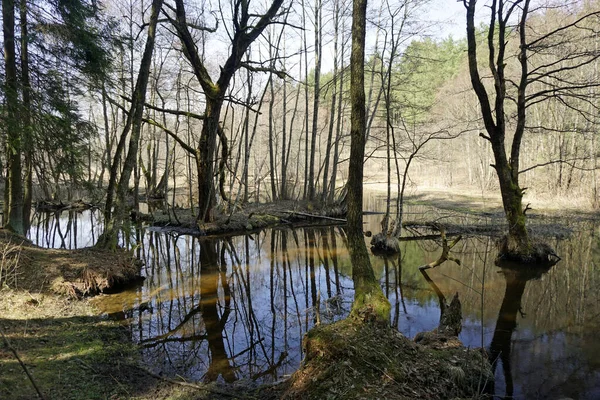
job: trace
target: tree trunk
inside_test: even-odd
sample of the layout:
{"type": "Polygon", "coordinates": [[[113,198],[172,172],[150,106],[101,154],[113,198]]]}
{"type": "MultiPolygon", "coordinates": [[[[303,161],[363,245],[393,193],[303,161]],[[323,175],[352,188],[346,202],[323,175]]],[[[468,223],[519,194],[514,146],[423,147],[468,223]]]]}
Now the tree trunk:
{"type": "Polygon", "coordinates": [[[364,60],[366,13],[367,0],[354,0],[353,5],[351,68],[351,87],[350,91],[352,112],[351,117],[351,149],[348,182],[348,242],[350,251],[355,294],[351,315],[359,320],[381,322],[389,325],[390,311],[390,304],[383,294],[373,271],[363,236],[362,204],[363,198],[363,166],[365,143],[366,117],[365,108],[364,75],[364,60]]]}
{"type": "Polygon", "coordinates": [[[345,69],[343,66],[344,55],[345,51],[344,30],[344,26],[342,26],[341,33],[341,57],[340,55],[341,64],[339,82],[337,114],[336,133],[336,137],[334,142],[334,146],[331,179],[330,184],[331,188],[330,193],[330,202],[334,202],[336,188],[338,164],[339,158],[339,146],[342,134],[342,124],[344,120],[343,115],[343,103],[342,101],[343,97],[344,75],[345,69]]]}
{"type": "MultiPolygon", "coordinates": [[[[280,194],[280,198],[283,200],[288,199],[286,186],[287,176],[288,151],[287,140],[287,82],[285,76],[282,83],[283,84],[282,113],[282,141],[281,139],[282,147],[281,155],[280,194]]],[[[283,68],[285,71],[285,61],[286,57],[285,52],[285,38],[284,36],[283,49],[284,52],[283,57],[283,68]]]]}
{"type": "MultiPolygon", "coordinates": [[[[340,14],[339,7],[339,1],[336,1],[334,5],[335,33],[334,31],[334,43],[333,76],[331,85],[332,87],[332,96],[329,117],[329,128],[325,152],[324,169],[323,177],[322,198],[324,202],[329,198],[328,189],[328,183],[329,167],[330,161],[334,127],[335,113],[337,90],[338,60],[338,38],[340,14]]],[[[331,191],[335,191],[335,186],[331,187],[331,191]]]]}
{"type": "Polygon", "coordinates": [[[320,85],[321,63],[321,54],[322,50],[321,37],[321,11],[322,6],[320,0],[315,0],[315,20],[314,24],[315,28],[315,75],[312,122],[309,168],[308,185],[308,198],[313,200],[315,197],[317,179],[315,176],[315,160],[317,136],[320,98],[320,85]]]}
{"type": "MultiPolygon", "coordinates": [[[[270,89],[269,110],[268,115],[269,113],[268,135],[269,139],[269,163],[270,169],[269,173],[270,177],[271,195],[271,201],[275,201],[277,197],[277,193],[276,174],[275,148],[274,125],[274,117],[273,112],[275,100],[275,95],[273,77],[272,73],[270,73],[268,82],[270,89]]],[[[270,68],[274,68],[273,62],[270,68]]]]}
{"type": "Polygon", "coordinates": [[[231,52],[224,64],[220,68],[220,74],[218,80],[214,82],[205,66],[188,26],[185,7],[183,0],[176,0],[176,18],[173,23],[182,44],[184,54],[191,64],[194,74],[203,90],[206,103],[202,130],[196,153],[198,176],[199,201],[198,220],[207,222],[213,220],[213,209],[216,204],[216,194],[213,180],[216,144],[216,140],[220,129],[219,122],[222,105],[230,83],[235,73],[240,67],[242,58],[253,41],[260,36],[266,27],[278,13],[283,0],[274,0],[268,9],[252,27],[248,25],[249,21],[248,4],[236,3],[235,8],[234,34],[232,35],[231,52]]]}
{"type": "MultiPolygon", "coordinates": [[[[304,98],[305,102],[304,122],[303,131],[306,134],[305,139],[304,169],[303,198],[307,199],[309,192],[308,188],[309,180],[309,151],[310,153],[309,144],[309,137],[308,133],[309,119],[309,104],[308,81],[309,77],[308,62],[308,43],[306,29],[303,29],[303,41],[304,45],[303,49],[304,55],[304,68],[306,84],[304,86],[304,98]]],[[[307,26],[306,9],[305,0],[302,0],[302,26],[307,26]]]]}
{"type": "Polygon", "coordinates": [[[4,43],[5,77],[5,98],[6,110],[5,114],[6,128],[6,142],[7,174],[5,184],[5,196],[4,215],[8,215],[8,220],[4,221],[6,228],[20,234],[24,234],[23,207],[23,193],[21,171],[21,153],[22,139],[19,124],[19,108],[17,71],[15,53],[15,5],[14,0],[2,0],[3,34],[4,43]]]}
{"type": "Polygon", "coordinates": [[[214,188],[214,158],[216,147],[217,131],[219,128],[219,121],[222,104],[222,99],[211,99],[207,98],[205,118],[197,151],[198,185],[199,190],[198,197],[198,221],[211,221],[213,217],[213,208],[216,204],[216,196],[214,188]]]}
{"type": "Polygon", "coordinates": [[[20,6],[21,44],[21,79],[23,108],[22,112],[23,130],[23,142],[25,155],[24,159],[25,163],[25,177],[24,175],[25,186],[23,204],[23,215],[24,233],[29,230],[30,224],[33,193],[33,137],[31,119],[31,89],[29,73],[29,53],[28,46],[29,42],[27,20],[27,4],[26,0],[21,0],[20,6]]]}
{"type": "MultiPolygon", "coordinates": [[[[106,208],[108,214],[104,232],[98,243],[99,246],[107,248],[116,248],[119,231],[123,222],[128,218],[126,203],[126,195],[131,174],[136,164],[139,144],[144,106],[155,40],[156,29],[158,21],[158,15],[162,6],[163,0],[153,0],[147,39],[138,75],[132,100],[131,109],[127,117],[127,121],[121,139],[123,141],[131,127],[131,134],[129,147],[117,188],[114,214],[110,214],[108,199],[106,208]]],[[[117,163],[116,157],[111,174],[111,182],[116,181],[115,167],[117,163]]]]}
{"type": "Polygon", "coordinates": [[[500,249],[500,253],[513,254],[526,256],[532,252],[532,244],[526,226],[526,219],[524,210],[522,204],[523,191],[519,186],[517,174],[512,174],[508,165],[496,165],[496,169],[499,180],[503,206],[508,224],[508,234],[505,241],[500,249]]]}

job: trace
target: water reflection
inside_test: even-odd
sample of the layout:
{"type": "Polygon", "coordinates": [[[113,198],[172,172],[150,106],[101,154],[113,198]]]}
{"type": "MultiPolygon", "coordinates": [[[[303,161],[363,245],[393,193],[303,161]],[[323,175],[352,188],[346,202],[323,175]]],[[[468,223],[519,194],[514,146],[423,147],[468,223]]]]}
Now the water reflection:
{"type": "Polygon", "coordinates": [[[87,247],[94,245],[102,229],[103,218],[98,210],[89,209],[81,211],[73,210],[61,212],[49,212],[37,211],[33,214],[31,227],[29,233],[29,237],[32,241],[40,246],[48,248],[54,248],[73,249],[87,247]]]}
{"type": "Polygon", "coordinates": [[[148,277],[141,291],[119,296],[108,296],[98,304],[108,313],[128,320],[132,339],[141,344],[143,356],[150,367],[165,374],[186,376],[191,379],[210,381],[220,379],[230,382],[240,378],[247,378],[271,381],[296,370],[301,358],[300,349],[303,334],[314,325],[318,316],[325,323],[344,317],[351,298],[351,291],[346,297],[344,288],[352,287],[348,277],[340,273],[337,253],[330,245],[341,239],[334,227],[315,231],[274,230],[257,235],[225,239],[210,239],[145,232],[137,246],[145,262],[144,273],[148,277]]]}
{"type": "Polygon", "coordinates": [[[503,371],[505,386],[505,394],[504,398],[509,399],[513,398],[514,394],[514,388],[511,355],[511,341],[513,333],[517,326],[517,315],[524,319],[526,315],[522,307],[522,299],[528,281],[541,278],[542,274],[547,272],[553,265],[541,266],[535,266],[508,264],[500,264],[501,269],[500,273],[503,275],[506,282],[506,287],[493,336],[490,346],[489,359],[495,372],[499,362],[501,363],[503,371]]]}
{"type": "MultiPolygon", "coordinates": [[[[300,363],[302,337],[318,319],[325,323],[343,318],[348,314],[354,294],[346,235],[338,227],[308,229],[276,229],[248,236],[210,240],[140,229],[131,234],[131,245],[145,263],[143,273],[147,278],[142,288],[100,298],[97,304],[107,313],[126,321],[132,340],[140,344],[143,358],[150,368],[167,376],[179,375],[192,380],[217,380],[254,379],[272,381],[294,372],[300,363]]],[[[573,223],[574,236],[550,243],[564,259],[540,279],[530,280],[511,275],[493,265],[493,239],[482,237],[465,237],[453,250],[462,266],[448,264],[430,271],[430,276],[444,293],[460,292],[464,326],[459,338],[467,346],[484,347],[497,354],[496,390],[498,395],[510,394],[519,399],[571,397],[581,399],[600,399],[600,347],[596,337],[600,329],[600,269],[600,246],[596,234],[598,228],[591,223],[573,223]],[[504,368],[509,365],[511,369],[505,380],[504,368]],[[520,318],[519,305],[526,315],[520,318]]],[[[438,240],[402,242],[400,255],[393,258],[370,257],[375,273],[391,306],[392,323],[408,337],[435,328],[439,322],[440,311],[436,296],[417,268],[438,258],[440,249],[438,240]]],[[[77,247],[91,245],[99,232],[99,216],[85,213],[37,218],[29,238],[46,247],[77,247]]],[[[380,217],[366,218],[365,230],[378,226],[380,217]]]]}

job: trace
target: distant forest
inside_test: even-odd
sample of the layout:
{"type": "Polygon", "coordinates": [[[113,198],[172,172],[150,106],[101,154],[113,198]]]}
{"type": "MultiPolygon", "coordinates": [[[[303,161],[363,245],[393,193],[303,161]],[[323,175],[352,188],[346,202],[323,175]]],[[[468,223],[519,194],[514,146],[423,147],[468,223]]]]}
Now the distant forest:
{"type": "MultiPolygon", "coordinates": [[[[24,214],[36,198],[72,200],[81,197],[100,203],[108,191],[107,209],[132,194],[135,205],[150,197],[167,199],[170,204],[191,208],[208,220],[214,208],[227,209],[246,202],[303,199],[332,201],[342,196],[349,160],[351,2],[346,0],[284,1],[250,5],[250,1],[210,2],[115,0],[105,1],[59,0],[55,2],[3,0],[3,39],[1,135],[4,150],[0,155],[5,191],[5,216],[11,212],[11,204],[24,203],[24,214]]],[[[428,2],[409,0],[392,2],[383,0],[369,3],[365,73],[367,125],[365,182],[389,183],[394,193],[420,186],[465,188],[479,193],[497,191],[498,183],[477,96],[471,84],[466,38],[435,39],[436,24],[428,19],[428,2]]],[[[507,127],[517,122],[520,36],[525,28],[531,44],[528,55],[529,78],[527,116],[521,147],[520,186],[532,195],[571,196],[583,207],[598,207],[598,37],[600,26],[597,1],[556,2],[556,6],[531,3],[526,24],[520,25],[521,2],[503,1],[507,20],[482,20],[476,27],[481,82],[491,91],[495,81],[487,66],[498,54],[489,54],[490,28],[505,24],[505,30],[496,29],[491,36],[503,34],[507,127]]]]}

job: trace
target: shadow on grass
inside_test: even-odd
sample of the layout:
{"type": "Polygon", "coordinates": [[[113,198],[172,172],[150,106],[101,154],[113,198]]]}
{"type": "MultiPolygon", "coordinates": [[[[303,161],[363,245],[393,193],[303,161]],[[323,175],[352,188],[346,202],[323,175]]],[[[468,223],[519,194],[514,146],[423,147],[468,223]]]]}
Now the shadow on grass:
{"type": "MultiPolygon", "coordinates": [[[[126,398],[155,399],[159,398],[188,399],[215,398],[214,393],[193,388],[180,387],[151,376],[138,366],[138,354],[136,346],[131,342],[126,329],[105,318],[96,316],[73,316],[62,318],[40,318],[27,320],[9,319],[0,319],[0,324],[10,344],[17,352],[36,382],[46,399],[117,399],[126,398]]],[[[39,398],[22,368],[9,349],[2,345],[0,349],[0,398],[19,400],[39,398]]]]}

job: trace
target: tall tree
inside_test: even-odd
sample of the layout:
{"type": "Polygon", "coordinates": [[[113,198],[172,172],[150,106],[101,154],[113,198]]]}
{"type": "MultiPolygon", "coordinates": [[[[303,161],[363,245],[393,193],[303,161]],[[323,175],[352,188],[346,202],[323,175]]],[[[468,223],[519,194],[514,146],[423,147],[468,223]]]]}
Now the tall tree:
{"type": "Polygon", "coordinates": [[[20,58],[16,59],[15,48],[17,39],[15,11],[17,4],[14,0],[3,1],[3,22],[5,82],[2,88],[5,101],[4,123],[7,151],[7,175],[5,191],[5,226],[19,233],[25,233],[28,229],[32,198],[34,163],[38,164],[36,170],[41,187],[45,187],[46,169],[55,180],[70,175],[77,170],[77,163],[83,159],[77,147],[89,132],[90,125],[81,121],[76,112],[76,102],[71,99],[75,86],[82,86],[103,75],[108,67],[106,31],[102,31],[104,22],[99,17],[99,8],[80,0],[60,0],[56,2],[37,4],[27,0],[20,0],[18,4],[19,10],[18,29],[20,49],[20,58]],[[24,177],[21,157],[24,153],[24,177]]]}
{"type": "Polygon", "coordinates": [[[350,96],[351,100],[351,126],[350,130],[351,140],[349,171],[347,186],[348,190],[347,200],[348,210],[347,216],[348,224],[348,243],[351,257],[355,296],[351,314],[359,319],[372,320],[389,323],[390,315],[390,305],[383,293],[373,271],[363,236],[363,172],[366,135],[366,121],[364,79],[364,73],[366,18],[367,0],[354,0],[353,4],[350,96]]]}
{"type": "Polygon", "coordinates": [[[19,121],[19,108],[17,66],[15,51],[15,0],[2,0],[2,7],[3,33],[4,46],[5,76],[4,89],[6,108],[4,120],[6,128],[6,139],[7,171],[5,190],[4,215],[8,215],[8,220],[5,219],[5,227],[19,234],[24,234],[25,225],[23,219],[23,193],[21,172],[22,172],[21,158],[22,138],[19,121]]]}
{"type": "Polygon", "coordinates": [[[487,34],[488,68],[493,80],[493,87],[490,96],[479,71],[475,17],[477,0],[462,0],[466,8],[468,55],[468,60],[471,83],[478,99],[487,135],[480,135],[491,144],[494,158],[494,168],[498,176],[503,206],[508,223],[508,231],[499,256],[534,262],[541,261],[549,255],[534,246],[527,231],[525,209],[522,204],[524,190],[519,182],[521,149],[526,129],[526,117],[530,106],[557,97],[570,108],[569,101],[589,96],[589,88],[598,86],[598,82],[592,82],[584,76],[577,77],[575,73],[565,79],[564,73],[574,71],[598,58],[598,50],[581,48],[587,39],[592,44],[594,31],[586,28],[585,23],[599,15],[600,11],[584,12],[581,16],[570,15],[561,26],[546,32],[530,30],[527,22],[531,15],[531,0],[493,0],[490,5],[490,17],[487,34]],[[533,57],[549,52],[560,52],[560,59],[548,63],[532,64],[533,57]],[[516,54],[509,54],[509,43],[514,38],[518,43],[516,54]],[[516,57],[515,74],[511,74],[511,64],[516,57]]]}
{"type": "Polygon", "coordinates": [[[100,247],[115,248],[117,244],[118,233],[123,222],[127,218],[126,195],[132,172],[136,163],[138,152],[144,106],[156,36],[156,30],[158,22],[158,18],[164,0],[153,0],[151,13],[146,42],[136,82],[130,109],[111,168],[111,172],[107,194],[105,213],[107,219],[103,236],[98,243],[100,247]],[[124,147],[125,140],[131,130],[128,150],[116,189],[116,199],[113,213],[113,195],[118,173],[119,160],[124,147]]]}
{"type": "Polygon", "coordinates": [[[310,159],[307,168],[309,168],[308,181],[308,198],[312,200],[315,198],[316,183],[317,179],[315,176],[315,158],[317,137],[321,89],[320,83],[322,52],[322,0],[315,0],[314,11],[315,49],[314,89],[313,109],[312,118],[311,138],[310,159]]]}

